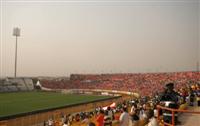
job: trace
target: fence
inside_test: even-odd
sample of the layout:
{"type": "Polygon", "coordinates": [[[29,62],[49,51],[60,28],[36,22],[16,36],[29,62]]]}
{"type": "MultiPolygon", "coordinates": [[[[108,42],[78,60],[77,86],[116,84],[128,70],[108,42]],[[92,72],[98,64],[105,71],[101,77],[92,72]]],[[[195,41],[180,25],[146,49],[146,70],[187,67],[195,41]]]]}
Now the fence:
{"type": "Polygon", "coordinates": [[[184,113],[199,114],[200,114],[200,112],[191,111],[189,110],[175,109],[164,107],[159,105],[157,106],[158,114],[158,120],[160,120],[160,112],[159,114],[160,110],[167,110],[171,112],[172,118],[172,123],[171,124],[169,123],[164,122],[164,125],[169,126],[175,126],[175,112],[184,113]]]}

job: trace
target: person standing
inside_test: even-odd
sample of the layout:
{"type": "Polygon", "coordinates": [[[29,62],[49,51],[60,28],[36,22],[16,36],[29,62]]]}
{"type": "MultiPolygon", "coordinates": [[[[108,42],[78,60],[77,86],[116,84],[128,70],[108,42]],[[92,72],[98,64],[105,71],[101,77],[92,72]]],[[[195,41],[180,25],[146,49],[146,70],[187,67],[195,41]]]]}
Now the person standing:
{"type": "MultiPolygon", "coordinates": [[[[174,109],[178,109],[179,107],[179,99],[180,95],[176,92],[174,90],[174,85],[173,83],[169,83],[167,84],[166,85],[166,89],[162,96],[161,97],[160,102],[163,103],[164,103],[165,107],[171,108],[174,109]]],[[[170,111],[166,110],[164,110],[163,113],[163,118],[164,122],[168,123],[172,123],[172,113],[170,111]]],[[[180,121],[178,121],[178,115],[176,111],[175,116],[175,124],[180,124],[180,121]]]]}
{"type": "Polygon", "coordinates": [[[97,126],[104,126],[104,111],[102,110],[100,110],[99,114],[96,119],[97,123],[97,126]]]}
{"type": "Polygon", "coordinates": [[[159,126],[157,119],[154,117],[154,111],[150,109],[149,111],[148,109],[147,115],[147,119],[148,117],[149,121],[147,125],[148,126],[159,126]]]}
{"type": "Polygon", "coordinates": [[[129,126],[129,116],[128,111],[126,107],[123,107],[122,109],[123,113],[120,115],[119,122],[119,126],[129,126]]]}
{"type": "Polygon", "coordinates": [[[108,110],[105,111],[104,122],[104,126],[112,126],[112,120],[110,116],[109,115],[108,110]]]}

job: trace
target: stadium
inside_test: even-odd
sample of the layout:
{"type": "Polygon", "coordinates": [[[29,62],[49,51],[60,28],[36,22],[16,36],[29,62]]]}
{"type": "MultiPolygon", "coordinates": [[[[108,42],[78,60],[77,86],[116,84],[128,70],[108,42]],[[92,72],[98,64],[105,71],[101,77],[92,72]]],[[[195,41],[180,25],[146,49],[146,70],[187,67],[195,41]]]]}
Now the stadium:
{"type": "Polygon", "coordinates": [[[29,0],[25,1],[17,0],[1,0],[0,3],[0,114],[0,126],[200,126],[200,24],[200,0],[125,0],[85,1],[87,0],[73,1],[63,0],[59,1],[49,0],[29,0]]]}

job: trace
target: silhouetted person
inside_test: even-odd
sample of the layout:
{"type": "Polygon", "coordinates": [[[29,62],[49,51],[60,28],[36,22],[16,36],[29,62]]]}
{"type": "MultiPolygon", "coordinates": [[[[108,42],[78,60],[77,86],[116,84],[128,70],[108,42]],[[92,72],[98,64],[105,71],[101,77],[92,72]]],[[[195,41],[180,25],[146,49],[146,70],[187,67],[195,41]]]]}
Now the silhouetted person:
{"type": "MultiPolygon", "coordinates": [[[[166,83],[166,88],[164,92],[161,97],[160,101],[164,103],[166,105],[164,106],[170,108],[174,109],[178,109],[179,107],[178,103],[179,101],[179,95],[178,93],[174,91],[174,84],[172,83],[168,83],[167,85],[166,83]]],[[[163,113],[163,117],[164,121],[168,123],[172,123],[172,112],[170,111],[164,110],[163,113]]],[[[175,123],[180,123],[177,119],[177,113],[175,113],[175,123]]]]}

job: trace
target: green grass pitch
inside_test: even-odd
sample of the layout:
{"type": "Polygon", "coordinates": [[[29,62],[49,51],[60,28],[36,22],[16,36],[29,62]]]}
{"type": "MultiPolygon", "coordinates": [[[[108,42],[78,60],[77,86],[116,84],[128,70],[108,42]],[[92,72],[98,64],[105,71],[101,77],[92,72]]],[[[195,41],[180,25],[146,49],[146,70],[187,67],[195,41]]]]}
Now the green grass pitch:
{"type": "Polygon", "coordinates": [[[40,110],[57,107],[74,104],[86,102],[93,101],[100,99],[110,98],[108,97],[110,96],[103,96],[85,95],[69,94],[65,94],[50,92],[18,92],[16,93],[0,93],[0,117],[17,114],[22,113],[30,112],[33,111],[40,110]]]}

